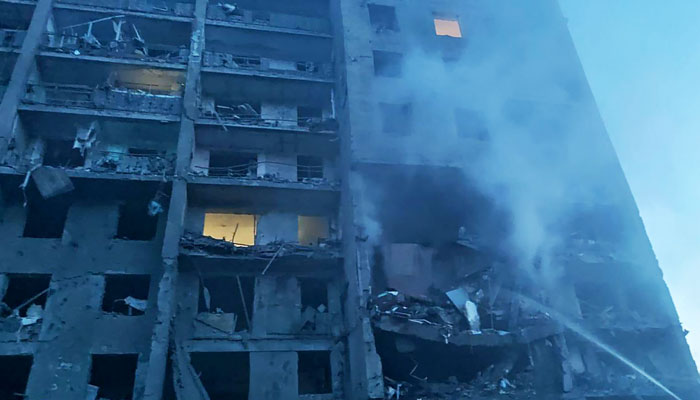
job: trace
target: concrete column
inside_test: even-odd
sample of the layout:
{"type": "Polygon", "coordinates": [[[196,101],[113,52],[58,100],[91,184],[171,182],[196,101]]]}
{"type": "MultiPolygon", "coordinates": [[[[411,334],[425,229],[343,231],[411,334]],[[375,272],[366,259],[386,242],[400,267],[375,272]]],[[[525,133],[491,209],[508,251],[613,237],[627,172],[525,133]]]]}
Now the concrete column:
{"type": "Polygon", "coordinates": [[[52,10],[53,0],[38,0],[26,35],[22,45],[21,50],[13,69],[12,74],[4,95],[0,104],[0,144],[3,150],[12,134],[14,123],[17,113],[17,107],[24,93],[27,81],[35,63],[35,57],[52,10]]]}
{"type": "Polygon", "coordinates": [[[183,110],[178,140],[175,172],[163,244],[162,254],[164,271],[159,286],[157,301],[157,314],[151,342],[151,348],[143,398],[145,400],[158,400],[162,399],[169,344],[171,339],[171,330],[176,309],[175,294],[178,277],[178,266],[179,242],[183,232],[187,208],[187,178],[194,149],[194,122],[197,117],[197,104],[201,66],[201,57],[204,45],[205,20],[208,0],[196,0],[190,49],[183,101],[183,110]]]}

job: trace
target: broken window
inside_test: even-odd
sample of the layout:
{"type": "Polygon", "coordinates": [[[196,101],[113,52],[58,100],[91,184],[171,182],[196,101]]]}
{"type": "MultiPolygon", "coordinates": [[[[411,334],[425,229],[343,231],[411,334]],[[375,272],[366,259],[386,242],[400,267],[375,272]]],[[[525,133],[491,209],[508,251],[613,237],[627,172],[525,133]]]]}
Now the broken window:
{"type": "Polygon", "coordinates": [[[255,244],[257,221],[255,215],[243,214],[219,213],[205,213],[203,235],[218,239],[229,241],[237,245],[247,246],[251,246],[255,244]]]}
{"type": "Polygon", "coordinates": [[[317,309],[321,306],[327,307],[328,303],[328,297],[327,282],[319,279],[309,278],[299,278],[299,282],[301,295],[301,301],[302,309],[306,307],[312,307],[317,309]]]}
{"type": "Polygon", "coordinates": [[[466,109],[456,109],[455,113],[458,135],[461,137],[477,139],[482,141],[488,139],[488,130],[485,122],[481,115],[474,111],[466,109]]]}
{"type": "Polygon", "coordinates": [[[297,109],[297,123],[299,127],[311,127],[314,123],[322,122],[322,112],[321,108],[315,107],[308,107],[299,106],[297,109]]]}
{"type": "Polygon", "coordinates": [[[0,359],[0,399],[7,400],[22,400],[26,397],[25,393],[28,380],[33,361],[32,355],[2,355],[0,359]]]}
{"type": "Polygon", "coordinates": [[[370,17],[370,22],[373,28],[378,32],[386,30],[393,31],[397,31],[399,30],[394,7],[390,6],[373,4],[368,4],[369,15],[370,17]]]}
{"type": "Polygon", "coordinates": [[[315,216],[298,216],[298,239],[300,244],[305,245],[317,245],[320,240],[329,238],[329,225],[327,217],[315,216]]]}
{"type": "Polygon", "coordinates": [[[92,354],[92,361],[89,385],[95,388],[87,388],[97,392],[96,398],[127,400],[132,399],[136,371],[138,359],[138,354],[92,354]]]}
{"type": "Polygon", "coordinates": [[[150,284],[150,275],[122,274],[109,274],[105,276],[105,289],[102,304],[102,310],[109,313],[115,313],[125,315],[143,315],[146,310],[150,284]]]}
{"type": "Polygon", "coordinates": [[[297,156],[297,181],[303,181],[304,179],[323,178],[323,160],[321,157],[311,156],[297,156]]]}
{"type": "Polygon", "coordinates": [[[411,103],[399,104],[379,103],[380,108],[382,128],[382,132],[396,136],[408,136],[411,130],[412,108],[411,103]]]}
{"type": "Polygon", "coordinates": [[[402,62],[403,56],[399,53],[383,51],[373,51],[374,71],[376,76],[393,77],[397,77],[401,75],[402,67],[402,62]]]}
{"type": "Polygon", "coordinates": [[[461,38],[462,36],[460,25],[458,20],[453,18],[439,18],[435,17],[434,20],[435,31],[437,36],[445,36],[457,38],[461,38]]]}
{"type": "Polygon", "coordinates": [[[26,317],[39,306],[39,312],[45,308],[48,295],[51,278],[51,274],[9,274],[4,277],[0,276],[0,299],[7,308],[0,305],[0,312],[4,314],[16,309],[21,317],[26,317]]]}
{"type": "Polygon", "coordinates": [[[298,386],[299,394],[323,394],[332,393],[330,351],[302,351],[298,353],[298,386]]]}
{"type": "Polygon", "coordinates": [[[152,240],[155,236],[157,230],[158,220],[157,215],[151,216],[149,213],[148,201],[130,201],[119,206],[119,217],[116,238],[127,240],[139,240],[143,241],[152,240]]]}
{"type": "MultiPolygon", "coordinates": [[[[227,352],[223,353],[205,352],[194,352],[190,354],[191,358],[191,363],[194,369],[199,376],[209,398],[214,399],[241,400],[248,400],[250,373],[250,360],[249,353],[245,352],[227,352]]],[[[260,383],[258,384],[273,384],[272,382],[260,383]]]]}
{"type": "Polygon", "coordinates": [[[231,332],[250,330],[250,321],[252,317],[253,308],[255,279],[251,277],[240,276],[242,277],[215,277],[202,279],[200,286],[200,292],[198,310],[200,313],[233,314],[234,318],[231,332]]]}
{"type": "Polygon", "coordinates": [[[257,177],[257,154],[251,153],[227,152],[213,151],[210,153],[209,168],[209,176],[251,177],[257,177]]]}
{"type": "MultiPolygon", "coordinates": [[[[61,238],[62,236],[70,204],[70,198],[66,195],[62,195],[48,199],[43,199],[38,196],[29,195],[30,200],[26,209],[26,219],[23,236],[33,238],[61,238]]],[[[35,188],[32,187],[32,193],[35,188]]]]}
{"type": "Polygon", "coordinates": [[[85,158],[81,153],[79,149],[73,148],[74,141],[60,140],[48,140],[46,143],[46,148],[42,164],[46,166],[61,167],[71,168],[83,166],[85,162],[85,158]]]}

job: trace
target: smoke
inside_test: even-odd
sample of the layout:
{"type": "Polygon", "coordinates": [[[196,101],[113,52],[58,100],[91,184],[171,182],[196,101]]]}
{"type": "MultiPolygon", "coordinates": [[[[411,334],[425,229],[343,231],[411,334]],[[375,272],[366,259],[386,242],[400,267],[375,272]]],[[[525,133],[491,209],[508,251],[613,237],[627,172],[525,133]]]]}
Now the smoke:
{"type": "MultiPolygon", "coordinates": [[[[365,138],[364,146],[375,148],[378,154],[392,148],[391,157],[404,164],[448,165],[460,169],[471,186],[494,203],[510,220],[502,245],[503,250],[528,276],[553,289],[564,271],[555,258],[556,249],[568,239],[572,212],[602,198],[614,203],[619,194],[613,188],[622,182],[612,171],[618,171],[615,159],[603,131],[593,123],[595,107],[586,95],[586,84],[573,49],[569,46],[567,33],[556,18],[542,14],[557,12],[527,1],[527,5],[491,6],[471,26],[463,26],[464,38],[440,38],[445,47],[435,50],[418,38],[404,55],[400,84],[390,79],[378,79],[374,87],[374,93],[381,93],[385,102],[399,104],[411,103],[411,135],[397,139],[379,135],[365,138]],[[488,133],[486,140],[460,136],[456,122],[462,115],[477,121],[471,127],[481,124],[488,133]]],[[[386,190],[386,184],[374,185],[360,175],[352,180],[361,188],[364,212],[361,216],[370,235],[381,235],[381,224],[378,220],[377,196],[372,200],[371,192],[386,190]]]]}

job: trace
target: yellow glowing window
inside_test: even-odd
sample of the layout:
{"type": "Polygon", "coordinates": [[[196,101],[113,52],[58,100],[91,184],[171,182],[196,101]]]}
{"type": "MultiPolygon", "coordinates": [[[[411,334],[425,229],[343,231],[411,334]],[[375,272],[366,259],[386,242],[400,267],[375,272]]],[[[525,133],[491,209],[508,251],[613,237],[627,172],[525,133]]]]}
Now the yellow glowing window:
{"type": "Polygon", "coordinates": [[[435,18],[434,20],[436,35],[441,36],[446,36],[458,38],[462,38],[462,35],[459,23],[457,20],[449,19],[445,19],[435,18]]]}
{"type": "Polygon", "coordinates": [[[239,245],[246,246],[254,245],[256,232],[256,220],[255,215],[220,213],[205,213],[203,235],[218,239],[222,239],[239,245]]]}
{"type": "Polygon", "coordinates": [[[310,216],[298,216],[298,239],[300,244],[305,245],[314,245],[318,244],[319,239],[326,239],[329,235],[329,228],[328,219],[324,217],[310,216]]]}

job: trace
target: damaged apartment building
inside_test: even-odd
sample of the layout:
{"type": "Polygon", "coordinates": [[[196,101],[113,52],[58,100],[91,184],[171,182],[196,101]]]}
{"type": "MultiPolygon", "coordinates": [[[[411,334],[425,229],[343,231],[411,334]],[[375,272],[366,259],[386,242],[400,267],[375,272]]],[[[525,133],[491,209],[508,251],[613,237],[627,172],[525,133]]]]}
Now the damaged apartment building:
{"type": "MultiPolygon", "coordinates": [[[[593,100],[555,0],[497,3],[483,0],[0,0],[0,380],[0,399],[56,400],[491,399],[698,399],[698,373],[669,294],[593,100]],[[576,154],[593,154],[603,160],[583,183],[585,164],[573,170],[570,181],[601,195],[581,196],[561,213],[547,197],[530,199],[558,216],[551,231],[561,239],[529,259],[510,244],[521,228],[518,208],[503,200],[533,193],[533,185],[509,186],[503,178],[490,191],[488,175],[471,168],[502,143],[521,143],[527,129],[546,132],[537,140],[513,147],[518,155],[540,145],[555,156],[565,149],[568,125],[580,126],[586,140],[576,141],[576,154]],[[551,265],[561,266],[555,277],[543,273],[551,265]],[[546,134],[562,129],[552,141],[546,134]]],[[[502,157],[495,165],[519,172],[502,157]]],[[[553,163],[547,170],[567,171],[553,163]]]]}

